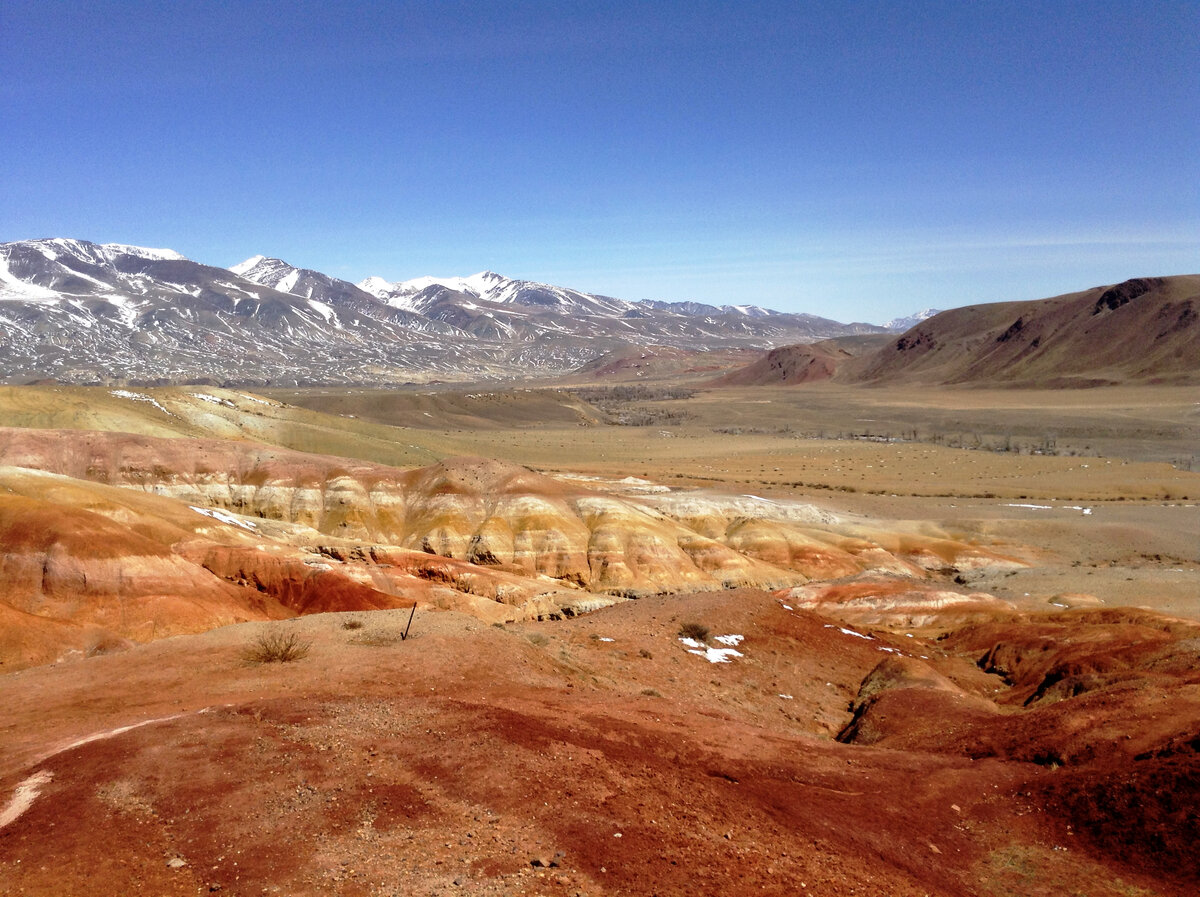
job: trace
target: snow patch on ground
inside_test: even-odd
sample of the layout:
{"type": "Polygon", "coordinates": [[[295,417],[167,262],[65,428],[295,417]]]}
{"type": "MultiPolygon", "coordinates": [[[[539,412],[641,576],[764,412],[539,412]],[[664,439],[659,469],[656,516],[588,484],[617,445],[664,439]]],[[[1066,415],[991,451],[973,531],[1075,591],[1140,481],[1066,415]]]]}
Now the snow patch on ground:
{"type": "Polygon", "coordinates": [[[249,521],[240,518],[232,514],[216,509],[202,508],[194,506],[188,506],[191,510],[202,515],[230,525],[236,526],[251,532],[256,531],[256,525],[249,521]]]}
{"type": "MultiPolygon", "coordinates": [[[[1003,505],[1004,507],[1021,508],[1040,510],[1053,510],[1056,506],[1022,503],[1008,503],[1003,505]]],[[[1089,516],[1093,514],[1093,508],[1084,506],[1057,506],[1062,509],[1079,511],[1085,516],[1089,516]]]]}
{"type": "Polygon", "coordinates": [[[227,407],[236,408],[236,405],[230,401],[210,394],[202,393],[189,393],[193,397],[209,403],[220,405],[227,407]]]}
{"type": "Polygon", "coordinates": [[[863,634],[853,630],[841,627],[837,627],[832,624],[825,624],[825,628],[836,628],[842,633],[867,640],[875,640],[871,636],[863,634]]]}
{"type": "Polygon", "coordinates": [[[171,412],[169,411],[155,399],[148,395],[121,389],[110,390],[110,395],[135,401],[147,402],[169,416],[173,416],[171,412]]]}
{"type": "Polygon", "coordinates": [[[42,770],[29,776],[18,785],[8,804],[0,814],[0,830],[20,817],[32,804],[40,792],[41,788],[53,779],[53,773],[48,770],[42,770]]]}
{"type": "MultiPolygon", "coordinates": [[[[688,649],[688,653],[703,657],[711,663],[729,663],[733,657],[740,657],[745,656],[733,647],[715,648],[695,639],[682,637],[678,640],[688,649]]],[[[714,640],[726,645],[738,645],[745,639],[743,635],[726,635],[724,636],[717,636],[714,640]]]]}
{"type": "Polygon", "coordinates": [[[265,260],[265,257],[261,255],[254,255],[244,261],[229,268],[230,271],[240,276],[251,270],[261,262],[265,260]]]}
{"type": "MultiPolygon", "coordinates": [[[[32,804],[39,794],[42,787],[53,779],[53,772],[49,770],[40,770],[23,780],[15,790],[13,796],[0,814],[0,830],[20,817],[32,804]]],[[[181,713],[165,717],[151,719],[101,732],[80,738],[42,756],[35,762],[42,763],[57,755],[93,742],[107,739],[144,726],[177,719],[185,715],[181,713]]],[[[205,714],[211,708],[205,708],[196,712],[205,714]]]]}

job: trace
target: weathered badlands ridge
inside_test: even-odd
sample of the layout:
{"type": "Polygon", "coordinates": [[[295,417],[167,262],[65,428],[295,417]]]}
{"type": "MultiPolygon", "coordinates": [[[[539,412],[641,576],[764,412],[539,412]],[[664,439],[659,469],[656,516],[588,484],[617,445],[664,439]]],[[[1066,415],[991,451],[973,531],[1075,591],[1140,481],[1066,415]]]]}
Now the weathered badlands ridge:
{"type": "MultiPolygon", "coordinates": [[[[879,532],[794,504],[694,494],[621,495],[551,478],[516,464],[478,458],[452,458],[428,467],[406,470],[234,441],[162,439],[110,432],[0,429],[0,519],[6,552],[0,570],[11,625],[0,643],[0,661],[8,668],[53,660],[65,650],[100,651],[123,644],[240,621],[325,611],[427,605],[461,608],[489,621],[573,615],[629,598],[670,591],[749,587],[775,589],[839,577],[901,577],[917,593],[936,579],[940,594],[957,592],[947,578],[965,567],[1015,563],[978,546],[936,536],[879,532]]],[[[1002,604],[987,596],[973,596],[973,605],[1002,604]]]]}

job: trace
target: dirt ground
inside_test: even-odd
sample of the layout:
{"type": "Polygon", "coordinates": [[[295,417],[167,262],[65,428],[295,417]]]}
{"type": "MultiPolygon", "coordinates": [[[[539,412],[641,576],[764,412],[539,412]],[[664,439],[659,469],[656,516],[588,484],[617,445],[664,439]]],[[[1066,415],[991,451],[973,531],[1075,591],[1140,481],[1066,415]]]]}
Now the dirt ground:
{"type": "Polygon", "coordinates": [[[1112,762],[1046,764],[1005,756],[1005,749],[886,749],[835,741],[863,679],[890,651],[926,661],[976,694],[1000,692],[1005,684],[953,650],[903,633],[859,633],[787,607],[768,593],[721,592],[645,599],[563,623],[489,626],[451,612],[419,614],[410,640],[399,640],[406,613],[326,614],[275,624],[248,624],[154,643],[126,653],[9,675],[0,684],[4,707],[0,783],[6,796],[31,780],[38,792],[23,813],[0,829],[0,876],[6,894],[160,893],[165,894],[615,894],[770,893],[937,895],[1188,894],[1195,883],[1190,869],[1143,865],[1142,841],[1117,850],[1057,806],[1058,794],[1088,794],[1112,762]],[[312,644],[309,656],[289,664],[250,664],[242,655],[265,625],[284,627],[312,644]],[[742,639],[729,663],[710,663],[678,641],[679,626],[691,620],[742,639]]]}

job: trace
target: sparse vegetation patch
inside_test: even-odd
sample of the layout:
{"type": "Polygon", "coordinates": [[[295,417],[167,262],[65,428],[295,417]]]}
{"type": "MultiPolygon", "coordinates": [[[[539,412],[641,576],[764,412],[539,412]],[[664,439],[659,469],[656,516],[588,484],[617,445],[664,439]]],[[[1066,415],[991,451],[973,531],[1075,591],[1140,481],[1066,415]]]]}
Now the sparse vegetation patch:
{"type": "Polygon", "coordinates": [[[671,424],[680,424],[691,419],[694,414],[685,410],[634,404],[640,402],[655,402],[690,399],[695,395],[695,391],[684,387],[670,386],[651,387],[640,385],[607,387],[583,387],[570,390],[570,395],[592,405],[606,415],[610,424],[621,426],[645,426],[671,424]]]}

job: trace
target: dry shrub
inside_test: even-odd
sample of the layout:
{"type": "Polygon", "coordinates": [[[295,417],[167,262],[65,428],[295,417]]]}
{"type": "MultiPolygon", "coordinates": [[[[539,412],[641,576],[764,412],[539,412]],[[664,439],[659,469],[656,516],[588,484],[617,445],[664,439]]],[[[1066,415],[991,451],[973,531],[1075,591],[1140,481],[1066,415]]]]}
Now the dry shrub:
{"type": "Polygon", "coordinates": [[[709,637],[710,631],[708,627],[698,622],[688,622],[681,625],[679,631],[680,638],[688,638],[700,642],[706,642],[709,637]]]}
{"type": "Polygon", "coordinates": [[[285,663],[300,660],[307,656],[311,648],[311,642],[300,638],[296,633],[273,632],[262,633],[246,651],[244,656],[247,661],[253,663],[285,663]]]}

